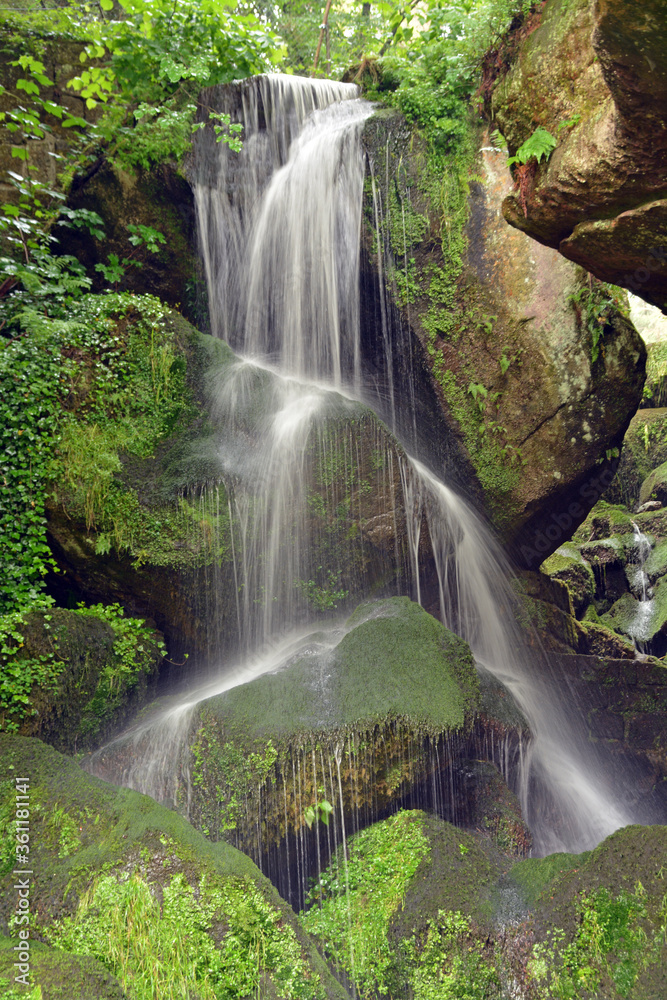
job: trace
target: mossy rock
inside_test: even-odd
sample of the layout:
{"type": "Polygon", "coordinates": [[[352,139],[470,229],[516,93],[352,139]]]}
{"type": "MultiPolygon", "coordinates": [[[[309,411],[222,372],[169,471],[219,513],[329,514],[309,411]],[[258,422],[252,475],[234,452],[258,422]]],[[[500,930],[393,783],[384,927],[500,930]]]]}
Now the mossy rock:
{"type": "Polygon", "coordinates": [[[19,703],[20,711],[5,710],[1,728],[7,731],[18,729],[21,735],[38,737],[63,752],[81,751],[97,745],[102,739],[120,726],[154,691],[158,671],[163,658],[161,634],[137,621],[135,631],[115,630],[111,623],[86,610],[77,612],[54,608],[47,612],[30,612],[16,627],[24,639],[15,656],[8,661],[16,669],[35,672],[35,680],[29,692],[29,708],[19,703]],[[34,667],[43,663],[45,676],[34,667]]]}
{"type": "Polygon", "coordinates": [[[652,549],[644,566],[644,570],[652,583],[667,574],[667,538],[657,543],[652,549]]]}
{"type": "Polygon", "coordinates": [[[310,909],[301,917],[306,928],[319,939],[326,956],[340,967],[348,979],[355,982],[358,996],[460,996],[499,997],[499,980],[485,945],[492,928],[495,886],[499,871],[473,836],[421,811],[404,811],[353,836],[348,845],[347,880],[343,876],[343,859],[340,853],[322,874],[320,891],[313,890],[310,909]]]}
{"type": "Polygon", "coordinates": [[[573,541],[577,544],[583,544],[596,540],[625,534],[633,532],[632,521],[635,517],[629,511],[626,506],[620,503],[612,503],[600,499],[597,504],[593,507],[585,521],[579,526],[573,536],[573,541]]]}
{"type": "MultiPolygon", "coordinates": [[[[31,938],[76,955],[100,961],[135,1000],[167,996],[169,977],[174,976],[174,995],[190,995],[213,999],[215,983],[225,977],[233,996],[343,998],[346,992],[335,983],[296,922],[294,914],[247,857],[226,844],[211,845],[180,816],[137,792],[116,788],[86,774],[75,763],[39,741],[14,735],[0,737],[0,759],[4,781],[2,788],[2,902],[0,906],[0,930],[7,936],[9,920],[17,909],[16,870],[29,867],[20,860],[29,859],[31,938]],[[30,855],[16,847],[16,793],[29,795],[30,855]],[[130,947],[126,946],[126,924],[135,922],[130,947]],[[150,967],[157,979],[150,982],[146,970],[150,967]],[[207,988],[205,970],[208,966],[210,981],[207,988]]],[[[66,960],[59,965],[49,958],[44,964],[44,982],[54,987],[65,987],[70,970],[66,960]]]]}
{"type": "MultiPolygon", "coordinates": [[[[92,296],[87,299],[89,312],[108,314],[109,334],[123,366],[123,406],[94,381],[100,371],[112,380],[103,352],[78,343],[64,347],[67,364],[75,368],[75,388],[63,403],[64,430],[59,445],[61,472],[47,505],[49,540],[63,573],[50,579],[51,591],[61,605],[80,597],[122,604],[130,614],[152,617],[166,638],[171,660],[182,662],[184,653],[214,660],[238,645],[241,618],[244,627],[264,598],[263,562],[253,547],[266,534],[264,485],[268,464],[261,451],[272,411],[285,403],[283,382],[274,374],[238,360],[223,342],[197,332],[184,318],[149,297],[92,296]]],[[[409,561],[400,472],[401,447],[369,408],[330,393],[310,422],[300,484],[284,508],[284,524],[270,529],[290,546],[293,533],[304,540],[292,571],[278,578],[269,608],[278,620],[331,615],[339,600],[357,601],[398,581],[401,589],[409,561]]]]}
{"type": "Polygon", "coordinates": [[[543,573],[566,584],[570,593],[575,612],[579,612],[592,601],[596,587],[594,575],[589,562],[585,559],[577,546],[571,543],[566,543],[545,561],[540,568],[543,573]]]}
{"type": "Polygon", "coordinates": [[[532,927],[539,942],[545,964],[542,979],[554,986],[558,976],[562,987],[572,980],[580,982],[575,996],[585,998],[652,1000],[664,996],[667,985],[667,943],[661,929],[664,924],[664,862],[667,855],[667,826],[628,826],[614,833],[592,851],[579,856],[559,855],[519,862],[509,873],[534,908],[532,927]],[[591,935],[596,937],[596,950],[592,951],[590,945],[591,935]]]}
{"type": "MultiPolygon", "coordinates": [[[[625,435],[615,478],[603,496],[611,504],[622,504],[631,509],[639,505],[640,492],[642,484],[652,471],[667,461],[667,409],[639,409],[632,419],[625,435]]],[[[654,345],[648,345],[649,360],[654,345]]]]}
{"type": "MultiPolygon", "coordinates": [[[[32,939],[29,947],[31,980],[34,985],[41,987],[42,1000],[129,1000],[129,995],[115,976],[111,974],[101,961],[79,955],[73,955],[32,939]]],[[[32,999],[34,993],[28,993],[24,986],[15,984],[16,939],[0,938],[0,990],[4,986],[7,991],[14,987],[15,993],[2,992],[1,996],[19,1000],[22,996],[32,999]]]]}
{"type": "Polygon", "coordinates": [[[327,651],[303,656],[278,673],[266,675],[202,703],[202,710],[215,716],[245,749],[255,741],[271,737],[277,742],[288,742],[308,731],[342,732],[350,727],[366,729],[390,719],[405,719],[417,730],[434,734],[462,729],[478,705],[479,685],[468,645],[406,596],[362,604],[347,620],[344,633],[329,656],[327,651]]]}
{"type": "Polygon", "coordinates": [[[468,645],[408,598],[393,598],[361,605],[338,633],[311,636],[284,668],[200,703],[195,710],[190,736],[192,784],[189,809],[194,822],[213,837],[226,837],[260,861],[263,848],[306,833],[306,809],[322,798],[336,805],[335,824],[341,807],[350,823],[364,825],[407,800],[435,769],[446,769],[456,754],[457,741],[468,737],[479,700],[479,684],[468,645]]]}
{"type": "Polygon", "coordinates": [[[640,489],[639,498],[640,503],[643,504],[650,500],[658,500],[664,504],[667,502],[667,462],[665,462],[653,470],[647,478],[643,481],[640,489]]]}
{"type": "Polygon", "coordinates": [[[463,761],[459,768],[460,779],[463,783],[463,800],[467,812],[461,825],[488,835],[499,852],[511,856],[525,856],[530,853],[532,845],[532,835],[523,818],[519,801],[515,793],[511,791],[498,768],[492,763],[477,759],[463,761]]]}

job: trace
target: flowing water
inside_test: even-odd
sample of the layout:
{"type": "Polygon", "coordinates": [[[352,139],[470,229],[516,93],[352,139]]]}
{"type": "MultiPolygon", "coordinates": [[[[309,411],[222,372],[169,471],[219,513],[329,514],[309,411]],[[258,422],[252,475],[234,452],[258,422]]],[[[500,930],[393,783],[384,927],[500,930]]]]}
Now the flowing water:
{"type": "Polygon", "coordinates": [[[634,642],[637,652],[641,655],[647,653],[647,646],[651,637],[651,631],[650,627],[655,608],[654,596],[645,567],[647,561],[651,553],[651,543],[647,537],[633,520],[632,524],[634,536],[634,557],[629,568],[629,579],[631,590],[637,600],[637,606],[635,614],[628,627],[628,633],[634,642]]]}
{"type": "MultiPolygon", "coordinates": [[[[205,103],[244,122],[244,149],[239,155],[216,143],[209,128],[198,134],[193,170],[201,252],[206,274],[213,333],[227,340],[241,358],[221,376],[217,390],[218,416],[229,430],[220,446],[232,539],[240,654],[237,666],[226,666],[220,678],[98,752],[90,766],[98,773],[170,802],[183,786],[184,743],[192,710],[201,700],[288,663],[313,640],[302,580],[308,588],[318,542],[308,510],[314,450],[336,478],[349,473],[336,464],[342,451],[356,468],[361,449],[354,426],[362,426],[372,394],[365,385],[359,317],[359,247],[366,164],[361,132],[373,106],[358,99],[353,86],[271,75],[206,93],[205,103]],[[343,445],[326,436],[342,420],[343,445]]],[[[409,453],[416,439],[409,433],[403,447],[371,420],[373,442],[362,447],[377,460],[377,479],[368,487],[380,504],[374,517],[393,540],[388,557],[396,568],[394,588],[422,601],[428,586],[423,566],[434,566],[441,620],[469,642],[481,670],[490,672],[509,690],[531,725],[532,739],[515,764],[505,763],[533,832],[536,852],[587,849],[633,818],[624,806],[624,778],[616,773],[612,782],[607,763],[587,741],[585,726],[542,653],[527,650],[515,621],[517,607],[505,558],[469,504],[448,485],[451,469],[435,472],[409,453]]],[[[382,279],[383,257],[377,240],[385,370],[396,367],[389,315],[382,279]]],[[[384,397],[384,411],[393,427],[416,425],[415,413],[400,421],[393,398],[384,397]]],[[[376,221],[383,211],[380,186],[373,178],[372,193],[376,221]]],[[[335,628],[318,641],[334,646],[343,633],[335,628]]],[[[341,569],[329,568],[328,588],[335,590],[341,569]]],[[[364,539],[360,539],[353,557],[364,565],[364,539]]]]}

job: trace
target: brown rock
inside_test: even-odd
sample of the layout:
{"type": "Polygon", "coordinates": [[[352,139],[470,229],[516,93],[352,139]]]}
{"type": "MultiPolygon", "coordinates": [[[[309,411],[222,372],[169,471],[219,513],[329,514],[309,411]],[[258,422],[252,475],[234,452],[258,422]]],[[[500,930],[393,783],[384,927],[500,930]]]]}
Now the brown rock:
{"type": "Polygon", "coordinates": [[[629,288],[646,300],[664,309],[667,305],[667,177],[664,166],[667,153],[667,22],[663,0],[552,0],[544,9],[540,25],[522,43],[515,63],[496,85],[491,102],[492,112],[513,153],[539,124],[558,138],[558,145],[549,161],[538,167],[524,207],[515,193],[506,199],[502,210],[508,222],[542,243],[556,249],[603,280],[629,288]]]}

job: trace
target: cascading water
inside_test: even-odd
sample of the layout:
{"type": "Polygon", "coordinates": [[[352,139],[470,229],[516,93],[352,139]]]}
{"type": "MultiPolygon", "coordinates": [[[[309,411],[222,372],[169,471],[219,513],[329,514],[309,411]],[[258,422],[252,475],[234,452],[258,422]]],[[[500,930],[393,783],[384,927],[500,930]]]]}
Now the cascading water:
{"type": "Polygon", "coordinates": [[[645,566],[651,552],[651,544],[646,535],[642,533],[637,524],[633,520],[632,524],[634,536],[634,557],[631,564],[630,585],[633,593],[637,600],[637,609],[633,619],[628,626],[628,633],[634,642],[637,652],[641,655],[647,652],[646,647],[650,637],[650,624],[653,616],[655,604],[652,590],[645,566]]]}
{"type": "MultiPolygon", "coordinates": [[[[359,240],[365,165],[360,132],[373,107],[357,99],[355,87],[271,75],[241,84],[230,104],[225,87],[206,93],[205,103],[244,121],[244,150],[239,155],[216,143],[209,129],[198,134],[193,170],[201,249],[208,285],[212,329],[246,357],[231,367],[218,385],[218,407],[230,430],[221,446],[234,550],[241,665],[173,709],[98,752],[90,766],[100,774],[163,798],[173,799],[190,710],[199,700],[288,662],[297,648],[281,634],[308,618],[308,609],[293,582],[308,579],[313,538],[303,509],[309,446],[320,435],[320,454],[326,454],[323,429],[329,416],[354,414],[355,400],[369,401],[364,393],[358,295],[359,240]],[[243,415],[252,411],[253,434],[248,432],[243,415]]],[[[533,738],[519,764],[518,791],[539,852],[587,849],[633,818],[622,809],[622,783],[610,784],[603,761],[586,742],[556,680],[535,654],[531,663],[514,624],[515,602],[505,561],[490,536],[468,505],[432,472],[400,449],[385,454],[383,480],[374,487],[387,501],[381,517],[397,519],[396,509],[405,510],[406,571],[397,578],[396,589],[407,586],[418,601],[422,596],[420,550],[430,543],[437,576],[441,619],[468,641],[479,664],[509,689],[530,722],[533,738]]],[[[392,353],[388,316],[383,315],[385,349],[392,353]]],[[[376,215],[381,209],[378,187],[373,186],[376,215]]],[[[324,642],[335,644],[341,633],[334,630],[324,642]]]]}

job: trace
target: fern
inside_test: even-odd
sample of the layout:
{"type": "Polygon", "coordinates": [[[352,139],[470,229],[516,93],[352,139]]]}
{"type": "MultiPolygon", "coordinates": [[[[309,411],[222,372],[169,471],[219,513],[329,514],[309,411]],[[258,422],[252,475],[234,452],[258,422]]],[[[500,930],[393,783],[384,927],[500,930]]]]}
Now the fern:
{"type": "Polygon", "coordinates": [[[557,144],[556,138],[548,131],[540,126],[533,133],[518,149],[515,156],[508,158],[508,165],[517,164],[526,165],[533,157],[539,164],[543,157],[548,160],[550,156],[557,144]]]}

